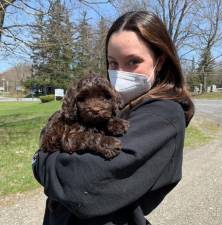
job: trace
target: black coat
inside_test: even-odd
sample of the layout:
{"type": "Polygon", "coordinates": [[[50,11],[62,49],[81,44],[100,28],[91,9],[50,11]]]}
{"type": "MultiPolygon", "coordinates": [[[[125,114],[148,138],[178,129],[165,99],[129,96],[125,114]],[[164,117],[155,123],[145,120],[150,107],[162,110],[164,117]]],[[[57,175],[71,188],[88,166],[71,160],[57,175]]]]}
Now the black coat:
{"type": "Polygon", "coordinates": [[[58,203],[52,212],[46,206],[44,221],[43,225],[144,225],[148,223],[143,216],[150,213],[163,199],[168,192],[178,183],[181,178],[182,170],[182,158],[185,127],[185,120],[183,108],[178,103],[168,100],[147,100],[132,109],[127,117],[130,122],[129,131],[120,138],[123,144],[123,148],[120,154],[110,161],[104,160],[102,157],[88,153],[80,154],[75,153],[71,155],[59,152],[51,153],[45,153],[40,150],[34,155],[33,170],[35,177],[44,187],[44,191],[46,195],[58,203]]]}

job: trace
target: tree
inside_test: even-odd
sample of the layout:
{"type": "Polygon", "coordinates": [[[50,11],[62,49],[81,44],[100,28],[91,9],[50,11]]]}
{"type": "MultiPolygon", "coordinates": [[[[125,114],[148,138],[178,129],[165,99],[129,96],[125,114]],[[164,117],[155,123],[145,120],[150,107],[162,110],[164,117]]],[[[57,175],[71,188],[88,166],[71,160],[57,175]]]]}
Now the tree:
{"type": "Polygon", "coordinates": [[[145,10],[149,7],[148,6],[149,1],[145,0],[113,0],[115,1],[110,1],[110,5],[111,3],[119,15],[121,15],[129,11],[138,10],[145,10]]]}
{"type": "Polygon", "coordinates": [[[9,6],[15,2],[15,0],[0,0],[0,42],[1,40],[1,39],[3,31],[3,26],[5,17],[5,13],[8,6],[9,6]]]}
{"type": "Polygon", "coordinates": [[[95,69],[94,67],[95,72],[97,72],[101,74],[106,75],[106,68],[105,49],[105,41],[108,30],[108,24],[106,20],[102,17],[101,17],[98,23],[96,31],[97,31],[94,38],[95,40],[95,49],[93,54],[95,55],[94,59],[95,63],[95,69]]]}
{"type": "Polygon", "coordinates": [[[203,91],[206,91],[207,87],[208,81],[213,70],[214,64],[216,59],[222,56],[222,51],[220,47],[222,43],[222,0],[206,0],[201,2],[199,6],[201,9],[198,15],[199,20],[195,21],[196,32],[195,45],[200,51],[200,58],[198,71],[200,75],[203,86],[203,91]],[[216,55],[212,56],[212,52],[216,52],[216,55]]]}
{"type": "Polygon", "coordinates": [[[166,26],[170,36],[175,44],[176,48],[180,52],[181,48],[183,50],[179,55],[181,59],[188,53],[194,49],[192,47],[190,50],[190,43],[192,43],[193,31],[193,22],[195,19],[196,11],[198,10],[196,6],[196,4],[197,0],[156,0],[156,1],[151,4],[150,3],[150,8],[160,17],[166,26]]]}
{"type": "Polygon", "coordinates": [[[77,35],[75,43],[74,60],[74,66],[75,64],[74,71],[75,75],[78,78],[82,77],[85,74],[94,68],[94,56],[93,51],[95,50],[93,44],[93,37],[92,30],[87,18],[87,14],[85,10],[82,15],[82,17],[77,27],[77,35]]]}
{"type": "Polygon", "coordinates": [[[198,67],[197,71],[199,76],[199,79],[201,83],[203,86],[203,91],[205,92],[207,90],[207,86],[210,84],[211,84],[209,77],[212,73],[214,69],[214,64],[215,64],[211,53],[209,48],[205,48],[202,52],[201,56],[201,60],[198,67]]]}
{"type": "Polygon", "coordinates": [[[53,1],[53,2],[49,11],[48,18],[41,14],[37,14],[35,28],[33,32],[35,41],[34,46],[32,49],[33,69],[33,77],[26,82],[26,87],[31,85],[42,89],[45,94],[52,93],[54,92],[54,88],[61,88],[66,89],[73,75],[73,45],[74,47],[73,38],[73,27],[69,19],[69,15],[67,10],[60,0],[53,1]]]}
{"type": "Polygon", "coordinates": [[[44,12],[39,10],[39,6],[43,0],[38,0],[34,1],[28,0],[0,0],[0,47],[1,55],[4,60],[8,57],[11,58],[19,55],[19,60],[21,57],[21,55],[24,55],[24,58],[29,54],[28,49],[31,45],[30,35],[29,32],[33,26],[32,22],[33,16],[36,12],[44,12]]]}

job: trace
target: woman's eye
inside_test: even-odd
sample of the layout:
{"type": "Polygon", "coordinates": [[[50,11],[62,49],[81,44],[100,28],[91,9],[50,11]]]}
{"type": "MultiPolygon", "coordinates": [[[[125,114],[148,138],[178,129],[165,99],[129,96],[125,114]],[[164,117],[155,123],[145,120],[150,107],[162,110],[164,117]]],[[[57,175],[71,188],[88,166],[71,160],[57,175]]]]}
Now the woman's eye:
{"type": "Polygon", "coordinates": [[[140,60],[136,59],[133,59],[129,61],[128,64],[129,65],[131,66],[136,65],[140,63],[140,60]]]}
{"type": "Polygon", "coordinates": [[[109,63],[108,61],[109,67],[109,69],[117,69],[118,64],[116,62],[112,61],[110,61],[109,63]]]}

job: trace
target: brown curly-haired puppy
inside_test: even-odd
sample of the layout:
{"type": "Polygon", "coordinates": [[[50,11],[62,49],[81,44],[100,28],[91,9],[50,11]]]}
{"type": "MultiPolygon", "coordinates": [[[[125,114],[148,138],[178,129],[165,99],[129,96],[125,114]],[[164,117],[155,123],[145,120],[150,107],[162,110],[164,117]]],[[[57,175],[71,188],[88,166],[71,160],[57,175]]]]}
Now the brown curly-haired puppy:
{"type": "Polygon", "coordinates": [[[77,86],[73,85],[68,89],[64,98],[61,110],[57,111],[50,117],[46,126],[42,131],[40,137],[40,147],[47,152],[62,151],[70,153],[77,152],[92,152],[101,155],[107,159],[110,159],[116,156],[121,151],[121,141],[115,137],[124,134],[127,130],[129,126],[128,121],[118,118],[118,114],[123,106],[123,102],[119,93],[114,90],[109,81],[101,76],[92,74],[80,80],[77,86]]]}

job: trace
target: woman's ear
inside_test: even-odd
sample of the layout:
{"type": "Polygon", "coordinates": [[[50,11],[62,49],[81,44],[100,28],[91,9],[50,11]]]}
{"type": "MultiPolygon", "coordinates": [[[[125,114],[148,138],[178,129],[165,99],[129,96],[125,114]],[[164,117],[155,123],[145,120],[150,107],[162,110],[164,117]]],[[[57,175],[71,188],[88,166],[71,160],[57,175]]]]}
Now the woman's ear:
{"type": "Polygon", "coordinates": [[[77,106],[76,101],[77,91],[77,87],[75,86],[71,86],[71,87],[67,89],[65,96],[63,100],[62,109],[61,108],[61,113],[64,118],[68,120],[76,120],[77,114],[77,106]]]}

